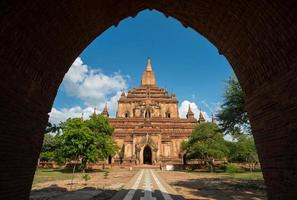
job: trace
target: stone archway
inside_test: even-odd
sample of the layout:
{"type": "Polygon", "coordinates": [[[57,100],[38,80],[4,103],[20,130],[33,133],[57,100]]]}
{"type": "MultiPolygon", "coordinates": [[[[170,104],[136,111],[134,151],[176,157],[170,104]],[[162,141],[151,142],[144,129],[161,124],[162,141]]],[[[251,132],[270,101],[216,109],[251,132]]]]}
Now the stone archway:
{"type": "Polygon", "coordinates": [[[143,164],[147,164],[151,165],[152,163],[152,156],[153,158],[152,153],[152,149],[147,145],[146,145],[143,151],[143,164]]]}
{"type": "Polygon", "coordinates": [[[295,0],[279,1],[254,0],[248,1],[189,1],[167,0],[162,1],[148,0],[99,1],[95,0],[86,1],[80,0],[74,1],[56,1],[46,2],[29,0],[25,2],[13,0],[1,2],[0,39],[1,44],[0,51],[0,86],[1,90],[0,107],[0,120],[2,125],[0,129],[0,157],[1,161],[0,170],[0,199],[28,199],[36,165],[43,138],[43,134],[57,89],[70,65],[89,43],[109,27],[117,24],[123,19],[130,16],[134,17],[138,12],[144,9],[156,9],[179,20],[186,27],[190,27],[203,35],[213,43],[218,49],[220,54],[224,54],[232,66],[246,95],[247,108],[263,172],[269,199],[297,199],[297,133],[297,58],[297,20],[297,4],[295,0]]]}

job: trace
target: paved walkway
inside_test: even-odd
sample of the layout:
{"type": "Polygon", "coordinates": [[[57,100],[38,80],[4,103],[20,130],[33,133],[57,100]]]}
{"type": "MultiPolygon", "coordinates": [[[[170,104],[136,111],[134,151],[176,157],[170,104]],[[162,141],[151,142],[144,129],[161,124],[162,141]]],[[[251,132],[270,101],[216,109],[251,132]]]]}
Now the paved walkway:
{"type": "Polygon", "coordinates": [[[112,199],[113,200],[117,200],[121,199],[126,200],[180,200],[184,199],[181,196],[177,195],[176,191],[171,187],[159,176],[157,171],[153,169],[141,169],[122,190],[117,193],[112,199]]]}

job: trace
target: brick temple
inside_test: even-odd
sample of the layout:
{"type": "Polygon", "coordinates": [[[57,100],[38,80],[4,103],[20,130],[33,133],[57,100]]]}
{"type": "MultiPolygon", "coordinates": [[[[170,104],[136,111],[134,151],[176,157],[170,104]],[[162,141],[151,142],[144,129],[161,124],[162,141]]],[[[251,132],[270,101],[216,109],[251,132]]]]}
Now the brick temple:
{"type": "Polygon", "coordinates": [[[158,87],[156,83],[156,79],[152,68],[150,59],[148,58],[145,70],[143,73],[140,86],[129,90],[127,94],[123,92],[118,102],[118,106],[115,118],[110,119],[106,105],[101,114],[109,118],[109,121],[115,129],[113,136],[120,149],[120,153],[109,159],[109,162],[114,163],[149,164],[181,164],[183,160],[180,146],[182,141],[187,139],[196,125],[205,121],[202,113],[200,113],[199,120],[195,119],[194,114],[189,106],[186,118],[180,118],[178,111],[178,101],[174,93],[169,94],[166,89],[158,87]]]}

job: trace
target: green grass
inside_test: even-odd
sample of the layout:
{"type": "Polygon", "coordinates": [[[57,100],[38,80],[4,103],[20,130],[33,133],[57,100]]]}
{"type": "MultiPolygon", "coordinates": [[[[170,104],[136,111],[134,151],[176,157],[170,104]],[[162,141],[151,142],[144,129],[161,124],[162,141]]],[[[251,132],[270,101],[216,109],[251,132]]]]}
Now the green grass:
{"type": "MultiPolygon", "coordinates": [[[[72,171],[64,171],[57,169],[40,169],[36,170],[33,182],[33,185],[40,183],[51,181],[66,180],[71,179],[72,177],[72,171]]],[[[82,175],[82,173],[81,172],[77,172],[74,174],[74,178],[81,177],[82,175]]]]}
{"type": "Polygon", "coordinates": [[[230,178],[238,180],[263,180],[263,177],[262,172],[244,172],[240,173],[225,173],[228,178],[230,178]]]}
{"type": "Polygon", "coordinates": [[[198,174],[204,177],[209,178],[217,178],[228,179],[241,180],[245,180],[247,181],[252,180],[263,181],[263,177],[262,172],[238,172],[234,173],[220,172],[212,172],[214,173],[206,172],[188,171],[187,172],[189,173],[193,173],[198,174]]]}

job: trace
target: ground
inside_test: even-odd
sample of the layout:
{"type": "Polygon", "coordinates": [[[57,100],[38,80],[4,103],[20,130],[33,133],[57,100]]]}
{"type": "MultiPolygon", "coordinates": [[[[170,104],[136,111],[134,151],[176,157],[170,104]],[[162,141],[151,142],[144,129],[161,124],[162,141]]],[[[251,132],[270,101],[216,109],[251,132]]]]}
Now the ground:
{"type": "Polygon", "coordinates": [[[255,200],[262,199],[266,199],[266,193],[261,172],[247,172],[230,174],[230,173],[189,172],[185,171],[162,171],[155,169],[134,169],[131,171],[128,169],[115,168],[111,169],[97,171],[89,174],[91,179],[86,182],[82,177],[84,173],[75,173],[72,185],[71,182],[72,175],[71,171],[65,171],[49,169],[45,169],[37,170],[35,175],[30,200],[48,200],[53,199],[57,200],[96,199],[123,199],[128,195],[129,191],[135,191],[130,200],[138,199],[147,195],[161,199],[166,199],[166,193],[170,194],[173,199],[218,199],[225,200],[234,199],[239,200],[250,199],[255,200]]]}
{"type": "Polygon", "coordinates": [[[126,169],[116,168],[118,169],[113,169],[99,170],[95,172],[89,173],[91,179],[86,182],[83,178],[84,173],[80,172],[74,174],[73,184],[71,184],[72,174],[71,170],[66,171],[57,169],[40,169],[36,171],[33,184],[30,198],[31,200],[60,199],[74,199],[76,198],[68,198],[69,195],[74,196],[72,195],[80,196],[77,199],[82,199],[81,195],[85,195],[85,193],[92,193],[92,197],[93,196],[99,197],[95,199],[107,199],[114,195],[117,191],[121,189],[133,176],[137,171],[137,170],[130,171],[126,169]]]}
{"type": "Polygon", "coordinates": [[[253,200],[266,199],[266,195],[263,178],[261,172],[257,172],[249,173],[251,172],[235,173],[232,174],[228,173],[190,172],[169,171],[159,171],[160,176],[180,194],[186,199],[212,199],[229,200],[234,199],[238,200],[251,199],[253,200]]]}

